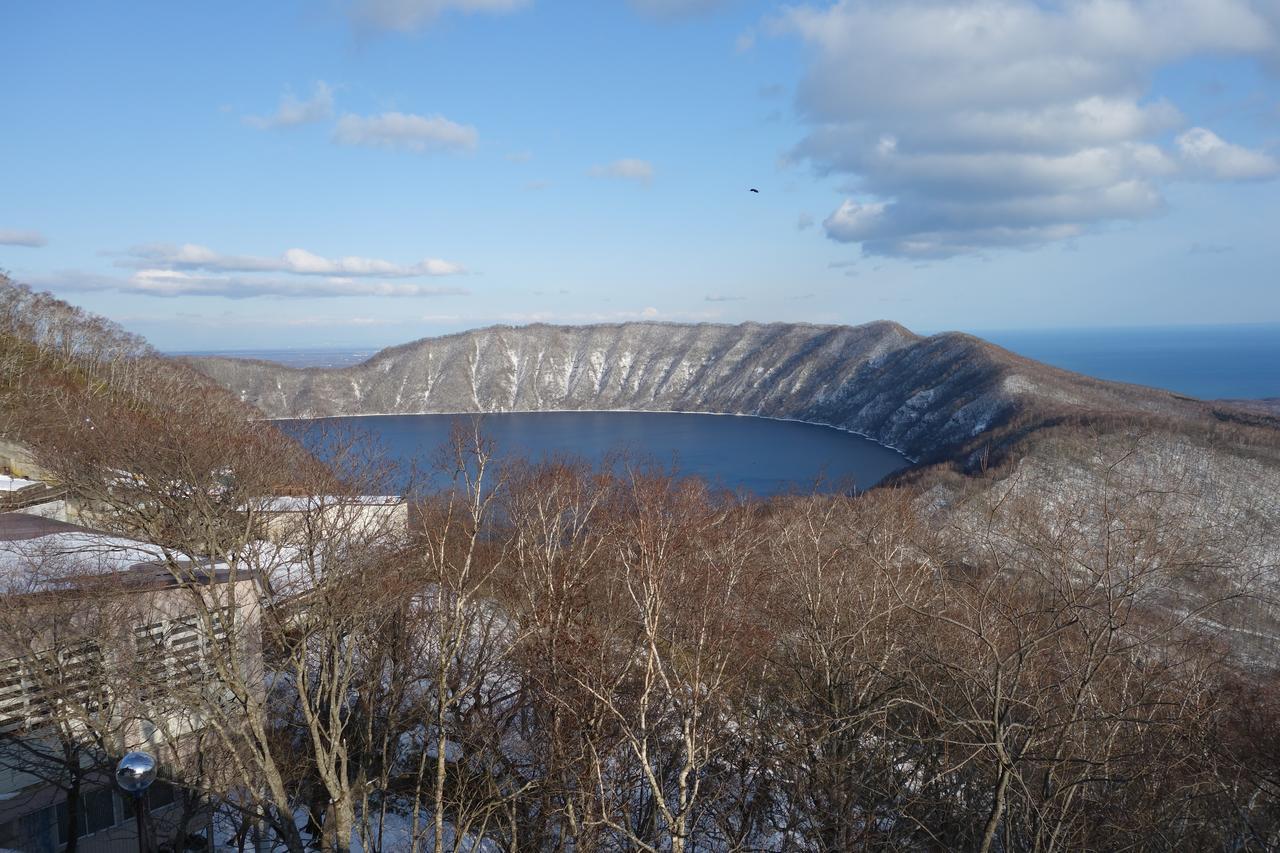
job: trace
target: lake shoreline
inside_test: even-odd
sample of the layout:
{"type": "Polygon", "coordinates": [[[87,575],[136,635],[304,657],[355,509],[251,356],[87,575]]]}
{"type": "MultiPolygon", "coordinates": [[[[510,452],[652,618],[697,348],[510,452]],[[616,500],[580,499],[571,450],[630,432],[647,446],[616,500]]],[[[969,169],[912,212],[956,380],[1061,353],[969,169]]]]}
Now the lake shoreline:
{"type": "Polygon", "coordinates": [[[483,412],[469,411],[422,412],[385,412],[297,417],[263,418],[259,420],[273,422],[312,421],[352,418],[407,416],[483,416],[517,414],[570,413],[590,413],[704,415],[749,418],[806,425],[827,428],[859,437],[899,454],[913,466],[919,463],[919,458],[910,456],[901,449],[860,431],[831,424],[797,418],[789,418],[747,413],[673,410],[611,409],[514,409],[508,410],[483,412]]]}
{"type": "Polygon", "coordinates": [[[273,419],[280,429],[309,445],[314,428],[346,418],[345,428],[360,432],[366,430],[356,418],[366,419],[368,435],[385,448],[390,458],[405,463],[446,443],[454,421],[460,417],[484,419],[483,430],[506,455],[531,459],[577,456],[595,465],[615,457],[619,451],[636,459],[671,459],[679,472],[765,497],[825,484],[823,492],[842,482],[861,492],[917,464],[907,454],[852,430],[798,419],[717,412],[558,409],[502,412],[446,412],[340,415],[312,418],[296,417],[273,419]],[[709,417],[734,417],[733,423],[709,421],[709,417]]]}

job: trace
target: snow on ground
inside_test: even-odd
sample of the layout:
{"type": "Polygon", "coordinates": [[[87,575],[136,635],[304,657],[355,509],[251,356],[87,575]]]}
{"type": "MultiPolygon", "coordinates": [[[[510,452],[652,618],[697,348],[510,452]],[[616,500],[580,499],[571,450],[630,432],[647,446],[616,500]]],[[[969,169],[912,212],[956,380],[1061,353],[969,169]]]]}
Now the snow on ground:
{"type": "Polygon", "coordinates": [[[13,492],[31,486],[40,485],[37,481],[20,478],[5,474],[0,474],[0,492],[13,492]]]}
{"type": "MultiPolygon", "coordinates": [[[[379,826],[379,815],[371,816],[371,834],[375,842],[370,849],[385,851],[408,851],[413,849],[414,827],[411,813],[404,814],[390,810],[379,826]],[[381,844],[376,842],[380,836],[381,844]]],[[[502,848],[494,842],[477,837],[473,834],[460,838],[456,828],[447,822],[444,827],[444,845],[446,850],[476,851],[485,853],[498,851],[502,848]]],[[[417,829],[418,850],[428,853],[434,850],[434,830],[430,807],[420,810],[417,829]]],[[[355,831],[352,840],[352,853],[364,853],[364,848],[359,837],[360,833],[355,831]]]]}
{"type": "MultiPolygon", "coordinates": [[[[382,819],[376,812],[370,816],[370,836],[373,842],[368,849],[390,853],[398,853],[416,850],[420,853],[432,853],[435,849],[431,807],[420,807],[416,834],[417,846],[413,843],[415,836],[411,804],[398,800],[382,819]]],[[[458,850],[467,853],[496,853],[503,848],[495,843],[471,834],[460,838],[457,828],[446,821],[444,828],[444,849],[448,851],[458,850]]],[[[214,816],[212,849],[216,851],[238,850],[235,840],[236,827],[225,813],[219,813],[214,816]]],[[[306,809],[299,808],[294,815],[294,820],[306,844],[311,842],[306,809]]],[[[352,834],[351,853],[365,853],[365,847],[361,839],[361,828],[357,827],[352,834]]],[[[265,845],[263,849],[284,850],[283,844],[265,845]]],[[[244,845],[245,851],[252,851],[254,847],[251,840],[244,845]]],[[[10,853],[1,848],[0,853],[10,853]]]]}

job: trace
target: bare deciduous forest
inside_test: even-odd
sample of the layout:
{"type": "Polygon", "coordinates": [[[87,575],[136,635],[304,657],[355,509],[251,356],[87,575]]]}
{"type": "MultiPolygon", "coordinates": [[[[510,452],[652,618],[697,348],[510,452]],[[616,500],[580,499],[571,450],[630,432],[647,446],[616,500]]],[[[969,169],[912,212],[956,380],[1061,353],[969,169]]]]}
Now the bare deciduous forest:
{"type": "MultiPolygon", "coordinates": [[[[1270,850],[1280,846],[1280,682],[1274,660],[1243,659],[1220,626],[1270,612],[1270,567],[1238,555],[1165,483],[1099,475],[1082,494],[1000,486],[971,491],[961,511],[937,513],[910,482],[860,493],[745,500],[640,463],[605,472],[571,459],[535,464],[501,459],[473,423],[432,461],[453,487],[405,497],[407,513],[371,512],[357,498],[389,493],[390,472],[356,436],[332,435],[332,464],[323,465],[227,394],[128,335],[59,301],[7,283],[0,292],[0,435],[27,447],[36,466],[76,498],[87,527],[154,546],[168,586],[161,606],[116,572],[89,577],[78,555],[27,552],[22,569],[1,577],[3,653],[38,675],[39,713],[4,730],[2,754],[75,796],[85,776],[111,766],[144,724],[189,819],[208,811],[240,849],[325,850],[771,851],[926,850],[1270,850]],[[200,653],[180,660],[138,651],[134,628],[179,602],[200,653]],[[274,507],[284,495],[299,509],[282,522],[274,507]]],[[[185,821],[156,842],[181,850],[185,821]]]]}

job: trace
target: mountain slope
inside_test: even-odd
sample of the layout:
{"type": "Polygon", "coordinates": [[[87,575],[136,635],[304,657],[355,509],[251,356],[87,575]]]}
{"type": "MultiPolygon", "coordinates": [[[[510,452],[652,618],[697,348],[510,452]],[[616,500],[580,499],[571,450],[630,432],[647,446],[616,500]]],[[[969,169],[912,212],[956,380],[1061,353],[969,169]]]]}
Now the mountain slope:
{"type": "Polygon", "coordinates": [[[879,322],[856,327],[797,324],[694,325],[643,323],[579,326],[499,326],[419,341],[384,350],[360,365],[337,369],[293,369],[270,363],[222,358],[193,358],[188,362],[270,417],[310,417],[360,414],[608,409],[734,413],[803,420],[857,431],[918,459],[944,459],[984,432],[1023,421],[1107,412],[1210,419],[1212,407],[1165,391],[1098,381],[1036,363],[973,337],[955,332],[923,338],[894,323],[879,322]]]}

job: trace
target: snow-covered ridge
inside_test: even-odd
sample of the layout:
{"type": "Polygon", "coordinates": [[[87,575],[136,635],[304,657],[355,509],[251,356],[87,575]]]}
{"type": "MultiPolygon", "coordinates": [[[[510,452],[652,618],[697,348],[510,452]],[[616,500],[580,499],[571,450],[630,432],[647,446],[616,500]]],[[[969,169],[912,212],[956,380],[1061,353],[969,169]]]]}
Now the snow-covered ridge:
{"type": "Polygon", "coordinates": [[[293,369],[269,363],[221,358],[190,359],[191,364],[270,417],[315,417],[349,415],[570,410],[690,411],[785,418],[837,427],[862,434],[915,458],[928,457],[940,448],[956,446],[1034,406],[1106,411],[1165,412],[1180,408],[1200,413],[1200,404],[1158,391],[1095,381],[1031,362],[967,335],[947,334],[923,338],[894,323],[878,322],[856,327],[749,323],[739,325],[634,323],[616,325],[495,327],[422,340],[385,350],[360,365],[337,369],[293,369]]]}

